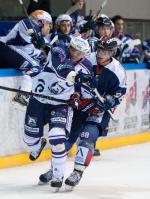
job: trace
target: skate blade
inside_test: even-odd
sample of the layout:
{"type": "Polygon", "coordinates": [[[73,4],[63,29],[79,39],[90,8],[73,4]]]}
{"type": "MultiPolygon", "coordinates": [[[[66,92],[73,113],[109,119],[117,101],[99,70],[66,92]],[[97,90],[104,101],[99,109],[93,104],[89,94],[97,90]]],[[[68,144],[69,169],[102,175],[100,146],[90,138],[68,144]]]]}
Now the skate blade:
{"type": "Polygon", "coordinates": [[[40,186],[48,185],[49,183],[50,182],[45,182],[39,181],[38,184],[40,186]]]}
{"type": "Polygon", "coordinates": [[[50,187],[50,189],[52,193],[56,193],[59,192],[60,188],[61,187],[50,187]]]}
{"type": "Polygon", "coordinates": [[[101,156],[94,156],[93,159],[93,161],[100,161],[101,160],[101,156]]]}
{"type": "Polygon", "coordinates": [[[73,186],[65,185],[65,191],[70,192],[74,190],[74,187],[73,186]]]}

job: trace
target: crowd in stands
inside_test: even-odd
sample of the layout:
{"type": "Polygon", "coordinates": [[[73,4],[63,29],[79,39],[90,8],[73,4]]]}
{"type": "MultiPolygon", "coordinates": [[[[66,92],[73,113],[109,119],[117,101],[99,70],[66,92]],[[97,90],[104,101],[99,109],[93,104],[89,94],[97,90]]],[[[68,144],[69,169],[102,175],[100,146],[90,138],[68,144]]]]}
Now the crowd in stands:
{"type": "MultiPolygon", "coordinates": [[[[49,39],[53,39],[56,34],[59,34],[60,43],[64,42],[64,38],[62,38],[62,32],[59,28],[61,23],[68,21],[68,31],[64,32],[63,37],[66,36],[65,40],[70,40],[69,39],[70,35],[81,33],[83,37],[87,38],[89,42],[91,47],[91,51],[95,51],[95,47],[94,43],[104,35],[111,37],[115,37],[118,41],[118,49],[116,54],[116,58],[120,60],[123,63],[147,63],[148,68],[150,64],[150,41],[149,39],[142,41],[140,45],[136,46],[132,45],[126,45],[135,39],[133,37],[125,32],[125,20],[122,16],[118,15],[115,16],[110,19],[110,18],[104,15],[98,15],[94,20],[94,16],[86,17],[84,15],[84,9],[86,2],[85,0],[71,0],[73,6],[77,5],[76,6],[76,10],[72,13],[68,13],[68,15],[59,15],[57,19],[54,18],[53,23],[53,29],[50,30],[49,39]],[[71,23],[71,28],[69,24],[69,23],[71,23]]],[[[50,13],[50,8],[49,1],[45,0],[30,0],[30,4],[28,6],[27,11],[29,15],[34,11],[38,9],[43,10],[50,13]]],[[[12,29],[12,26],[6,28],[8,29],[12,29]]],[[[56,42],[56,46],[57,44],[59,42],[56,42]]],[[[3,23],[2,28],[3,30],[3,23]]],[[[6,30],[5,33],[6,35],[6,30]]]]}
{"type": "MultiPolygon", "coordinates": [[[[149,39],[142,41],[142,42],[140,46],[133,46],[129,47],[126,49],[124,51],[120,56],[120,61],[122,61],[122,63],[147,63],[149,68],[150,60],[150,39],[149,39]]],[[[111,18],[114,25],[114,27],[112,27],[112,33],[110,33],[110,37],[114,37],[121,41],[121,48],[123,48],[129,41],[134,39],[132,36],[124,32],[125,30],[125,20],[122,16],[118,15],[115,16],[111,18]]],[[[71,0],[72,5],[76,5],[78,6],[78,10],[77,10],[70,15],[73,21],[74,28],[80,22],[86,19],[84,15],[84,7],[87,1],[83,0],[71,0]]],[[[48,6],[48,1],[42,0],[30,0],[30,3],[28,7],[28,12],[29,14],[35,10],[40,9],[44,10],[48,12],[49,11],[48,6]]],[[[91,34],[92,36],[94,35],[98,37],[98,38],[102,36],[101,35],[100,31],[99,33],[97,32],[102,30],[97,30],[98,26],[101,26],[101,22],[100,20],[98,21],[97,19],[97,26],[95,25],[90,23],[88,28],[85,25],[85,30],[92,27],[93,31],[91,34]]],[[[94,38],[91,38],[91,42],[92,40],[94,38]]],[[[89,17],[86,18],[89,20],[89,17]]]]}

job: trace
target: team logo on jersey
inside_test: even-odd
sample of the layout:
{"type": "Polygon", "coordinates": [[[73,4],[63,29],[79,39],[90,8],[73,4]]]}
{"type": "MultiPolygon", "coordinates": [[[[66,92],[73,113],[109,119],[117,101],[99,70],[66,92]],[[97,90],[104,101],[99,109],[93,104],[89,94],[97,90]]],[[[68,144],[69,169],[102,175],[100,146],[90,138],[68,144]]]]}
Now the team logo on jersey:
{"type": "Polygon", "coordinates": [[[35,92],[43,92],[45,85],[45,81],[42,79],[38,79],[38,83],[35,89],[35,92]]]}
{"type": "Polygon", "coordinates": [[[54,116],[55,115],[55,111],[51,111],[51,115],[54,116]]]}
{"type": "Polygon", "coordinates": [[[37,125],[37,118],[35,118],[28,116],[28,122],[27,122],[30,127],[36,127],[37,125]]]}
{"type": "Polygon", "coordinates": [[[50,88],[49,86],[48,88],[52,94],[56,94],[54,95],[60,94],[66,89],[62,87],[59,83],[60,82],[56,82],[52,84],[50,88]]]}
{"type": "Polygon", "coordinates": [[[53,53],[57,53],[58,58],[59,56],[60,62],[62,62],[66,59],[66,55],[64,50],[62,48],[56,47],[54,48],[53,49],[53,53]]]}
{"type": "Polygon", "coordinates": [[[71,64],[67,63],[62,64],[58,65],[57,70],[58,71],[67,70],[68,69],[72,69],[73,68],[71,64]]]}

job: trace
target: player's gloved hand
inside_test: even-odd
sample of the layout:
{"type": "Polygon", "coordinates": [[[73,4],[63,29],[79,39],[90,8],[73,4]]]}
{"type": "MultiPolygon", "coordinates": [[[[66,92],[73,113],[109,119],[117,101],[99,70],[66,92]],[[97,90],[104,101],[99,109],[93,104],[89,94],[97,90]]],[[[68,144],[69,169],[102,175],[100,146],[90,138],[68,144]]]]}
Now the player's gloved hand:
{"type": "Polygon", "coordinates": [[[98,115],[100,113],[104,112],[103,104],[102,106],[99,102],[98,104],[97,101],[93,99],[84,99],[80,101],[79,108],[80,111],[87,113],[91,115],[98,115]]]}
{"type": "Polygon", "coordinates": [[[80,28],[80,34],[84,33],[91,29],[94,30],[96,26],[95,22],[91,20],[92,21],[89,21],[86,23],[81,27],[80,28]]]}
{"type": "Polygon", "coordinates": [[[34,45],[36,48],[41,49],[39,48],[44,48],[45,46],[45,41],[43,37],[38,35],[39,34],[35,35],[34,33],[32,34],[31,35],[31,41],[34,45]]]}
{"type": "Polygon", "coordinates": [[[103,105],[105,110],[108,110],[114,107],[115,107],[116,104],[115,99],[114,97],[110,95],[106,95],[104,103],[104,105],[103,105]]]}
{"type": "Polygon", "coordinates": [[[83,83],[87,84],[90,80],[91,76],[90,78],[90,75],[82,73],[83,72],[79,72],[76,76],[75,78],[75,82],[78,83],[83,84],[83,83]]]}
{"type": "Polygon", "coordinates": [[[77,110],[80,102],[80,94],[77,92],[76,92],[70,96],[69,104],[74,108],[77,108],[77,110]]]}
{"type": "Polygon", "coordinates": [[[81,72],[80,72],[76,75],[75,80],[75,82],[82,85],[82,84],[91,88],[95,88],[96,86],[95,78],[88,74],[85,74],[81,72]]]}

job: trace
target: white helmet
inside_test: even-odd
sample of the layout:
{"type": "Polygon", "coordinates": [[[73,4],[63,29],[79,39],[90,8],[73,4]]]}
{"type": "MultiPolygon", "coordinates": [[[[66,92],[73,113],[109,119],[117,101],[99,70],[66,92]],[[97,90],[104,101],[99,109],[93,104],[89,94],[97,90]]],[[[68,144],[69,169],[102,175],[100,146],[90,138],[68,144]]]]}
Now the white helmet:
{"type": "Polygon", "coordinates": [[[80,37],[72,37],[70,42],[70,46],[71,46],[77,50],[86,54],[88,54],[90,51],[90,47],[88,41],[80,37]]]}
{"type": "Polygon", "coordinates": [[[52,19],[51,15],[47,12],[43,10],[37,10],[33,12],[29,15],[32,17],[37,21],[41,20],[43,23],[48,22],[52,24],[52,19]]]}
{"type": "Polygon", "coordinates": [[[69,15],[65,14],[62,14],[58,16],[55,23],[57,23],[55,24],[59,26],[62,21],[70,21],[71,25],[73,25],[72,19],[69,15]]]}

